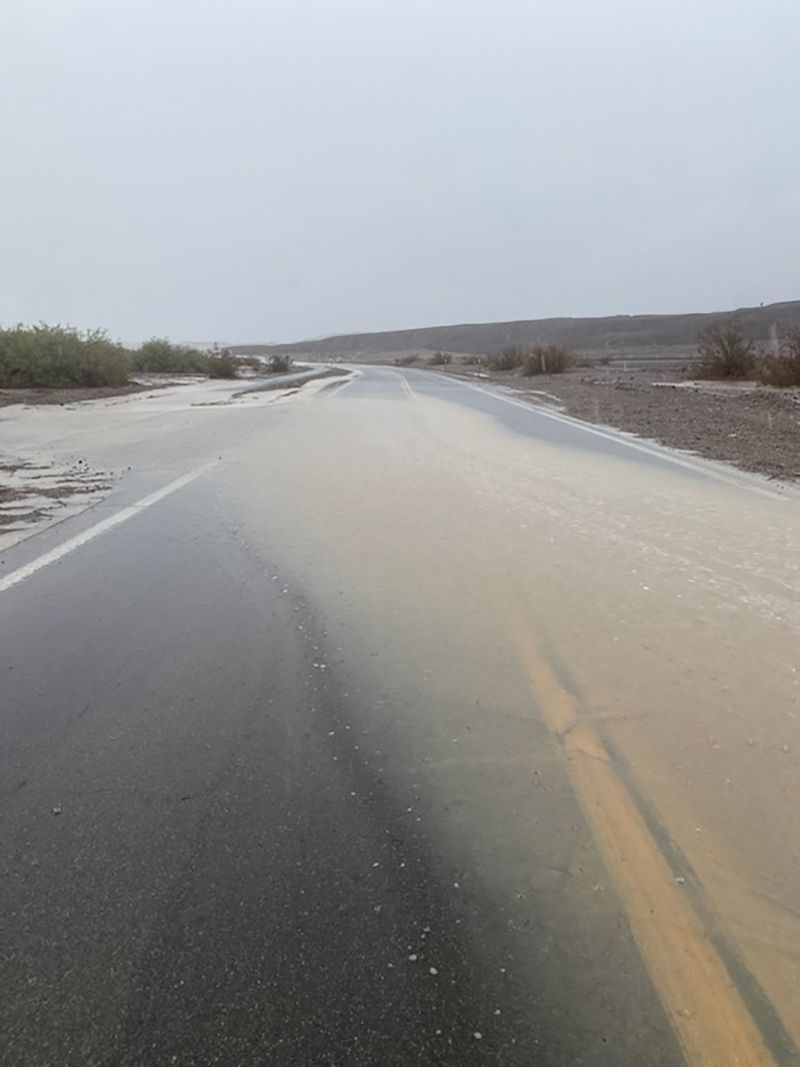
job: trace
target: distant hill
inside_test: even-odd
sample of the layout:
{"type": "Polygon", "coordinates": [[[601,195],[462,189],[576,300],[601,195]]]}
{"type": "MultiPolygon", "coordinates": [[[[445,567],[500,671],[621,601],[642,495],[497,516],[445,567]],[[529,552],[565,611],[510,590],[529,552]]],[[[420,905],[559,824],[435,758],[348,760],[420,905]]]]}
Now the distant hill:
{"type": "Polygon", "coordinates": [[[729,311],[689,314],[616,316],[593,318],[557,318],[476,324],[469,324],[343,335],[286,344],[257,344],[231,346],[231,351],[240,354],[290,353],[297,356],[375,360],[380,357],[410,352],[424,353],[441,350],[459,354],[491,354],[510,344],[556,343],[565,345],[577,351],[613,353],[622,350],[693,345],[698,332],[708,324],[736,318],[741,321],[753,339],[765,341],[793,326],[800,326],[800,300],[729,311]]]}

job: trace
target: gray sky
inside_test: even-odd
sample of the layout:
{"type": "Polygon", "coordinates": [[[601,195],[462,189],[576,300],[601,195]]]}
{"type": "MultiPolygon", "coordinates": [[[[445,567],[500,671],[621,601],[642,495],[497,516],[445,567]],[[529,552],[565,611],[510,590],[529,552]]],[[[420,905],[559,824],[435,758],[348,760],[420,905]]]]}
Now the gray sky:
{"type": "Polygon", "coordinates": [[[798,134],[800,9],[795,0],[241,0],[6,0],[0,9],[0,145],[0,321],[58,321],[103,326],[129,342],[160,332],[177,339],[286,340],[337,332],[526,317],[715,309],[800,297],[800,138],[798,134]]]}

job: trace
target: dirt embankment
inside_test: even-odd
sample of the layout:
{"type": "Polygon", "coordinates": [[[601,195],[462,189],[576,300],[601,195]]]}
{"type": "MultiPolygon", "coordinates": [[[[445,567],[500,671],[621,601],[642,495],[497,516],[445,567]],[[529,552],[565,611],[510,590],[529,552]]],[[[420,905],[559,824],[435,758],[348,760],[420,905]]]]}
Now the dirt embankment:
{"type": "Polygon", "coordinates": [[[65,405],[88,400],[93,400],[136,393],[160,387],[159,385],[133,383],[123,386],[64,388],[57,389],[41,388],[0,389],[0,407],[17,404],[36,405],[65,405]]]}
{"type": "MultiPolygon", "coordinates": [[[[625,372],[600,368],[593,370],[575,370],[559,376],[525,378],[514,373],[494,373],[483,376],[483,380],[511,386],[541,402],[559,405],[565,412],[591,422],[615,427],[710,459],[726,461],[746,470],[781,479],[800,479],[800,390],[778,390],[749,383],[735,384],[688,382],[655,370],[636,370],[625,372]]],[[[454,368],[453,372],[465,376],[467,369],[454,368]]]]}

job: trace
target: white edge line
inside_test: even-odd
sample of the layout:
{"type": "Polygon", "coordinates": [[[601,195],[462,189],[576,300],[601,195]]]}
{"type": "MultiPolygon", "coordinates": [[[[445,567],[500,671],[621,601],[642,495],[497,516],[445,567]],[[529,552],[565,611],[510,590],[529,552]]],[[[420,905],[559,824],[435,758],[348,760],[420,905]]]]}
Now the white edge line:
{"type": "Polygon", "coordinates": [[[729,476],[711,466],[712,461],[697,461],[677,455],[667,447],[649,443],[629,437],[622,431],[616,433],[602,429],[575,417],[550,411],[533,403],[510,397],[462,379],[428,371],[442,381],[453,382],[506,403],[571,426],[584,432],[621,445],[714,479],[739,489],[745,489],[771,499],[784,501],[794,499],[791,495],[750,483],[745,472],[740,478],[733,474],[729,476]]]}
{"type": "Polygon", "coordinates": [[[209,463],[172,481],[160,489],[125,507],[80,533],[0,579],[0,593],[8,589],[113,528],[192,482],[208,470],[213,465],[209,463]]]}
{"type": "Polygon", "coordinates": [[[354,371],[351,376],[328,392],[325,399],[329,399],[338,395],[361,376],[362,376],[360,371],[354,371]]]}

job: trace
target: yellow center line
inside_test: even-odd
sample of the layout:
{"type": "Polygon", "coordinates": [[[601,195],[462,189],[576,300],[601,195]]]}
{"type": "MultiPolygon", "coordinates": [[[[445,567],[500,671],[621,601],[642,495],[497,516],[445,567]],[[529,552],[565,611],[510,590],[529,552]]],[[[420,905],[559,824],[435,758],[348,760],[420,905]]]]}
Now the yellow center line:
{"type": "Polygon", "coordinates": [[[415,395],[407,380],[404,375],[397,371],[394,372],[400,380],[402,384],[403,389],[405,393],[410,399],[414,399],[415,395]]]}
{"type": "Polygon", "coordinates": [[[581,718],[576,700],[562,685],[552,667],[531,637],[518,639],[518,654],[546,725],[562,744],[570,780],[626,911],[633,936],[690,1067],[778,1067],[754,1019],[679,882],[646,825],[634,801],[613,766],[603,741],[590,722],[581,718]]]}

